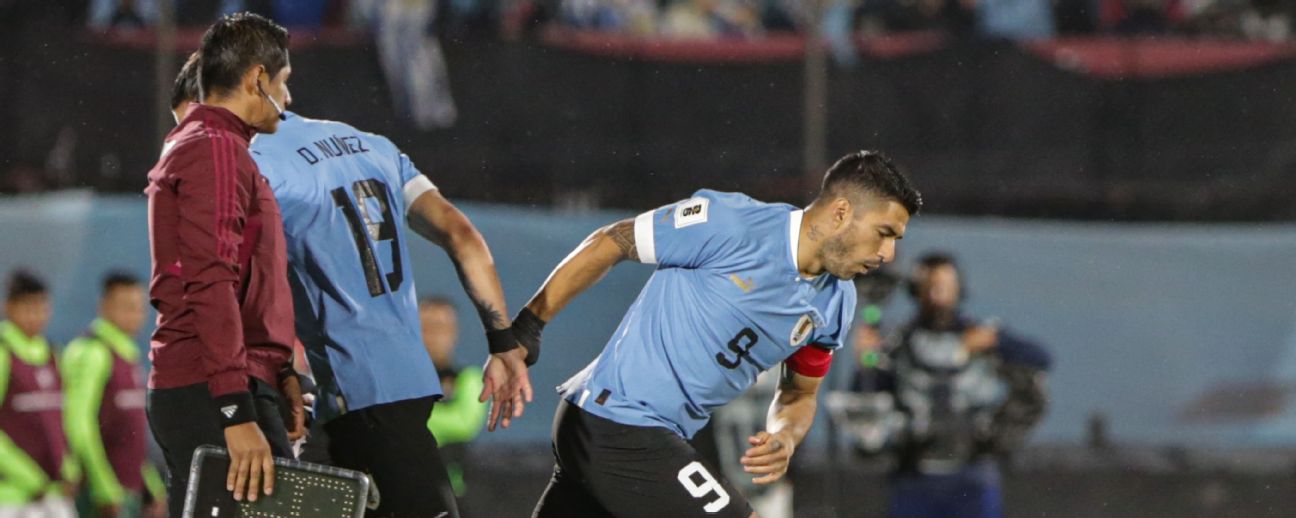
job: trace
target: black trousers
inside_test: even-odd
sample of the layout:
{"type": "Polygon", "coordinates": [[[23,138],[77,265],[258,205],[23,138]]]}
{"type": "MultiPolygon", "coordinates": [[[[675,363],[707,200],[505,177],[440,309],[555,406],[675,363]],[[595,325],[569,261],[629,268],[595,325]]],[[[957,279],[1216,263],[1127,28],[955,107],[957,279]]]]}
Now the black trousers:
{"type": "MultiPolygon", "coordinates": [[[[224,431],[218,419],[218,410],[205,382],[178,388],[150,390],[148,394],[147,411],[150,428],[165,457],[170,476],[167,484],[168,516],[178,518],[182,515],[192,456],[197,447],[208,444],[225,447],[224,431]]],[[[250,387],[255,401],[258,426],[266,437],[274,456],[293,458],[281,412],[283,399],[277,388],[255,378],[250,387]]]]}
{"type": "Polygon", "coordinates": [[[459,518],[459,513],[452,488],[435,440],[426,425],[434,403],[433,396],[377,405],[349,412],[322,425],[313,425],[310,436],[302,448],[301,461],[320,463],[369,473],[380,494],[380,507],[367,513],[365,517],[396,518],[459,518]]]}

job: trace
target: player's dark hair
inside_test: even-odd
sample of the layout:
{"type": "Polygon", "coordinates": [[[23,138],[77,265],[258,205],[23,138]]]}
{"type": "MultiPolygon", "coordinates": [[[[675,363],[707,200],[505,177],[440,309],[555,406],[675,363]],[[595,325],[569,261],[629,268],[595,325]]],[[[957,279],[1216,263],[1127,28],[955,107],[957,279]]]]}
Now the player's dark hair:
{"type": "Polygon", "coordinates": [[[456,304],[448,297],[440,295],[433,295],[422,297],[419,302],[419,307],[423,308],[435,306],[441,306],[448,307],[453,310],[457,310],[456,304]]]}
{"type": "Polygon", "coordinates": [[[104,277],[102,283],[102,292],[105,296],[114,289],[124,287],[137,287],[141,285],[138,277],[128,272],[121,270],[108,272],[104,277]]]}
{"type": "Polygon", "coordinates": [[[833,164],[825,174],[821,188],[820,197],[847,194],[847,189],[854,189],[900,203],[911,215],[915,215],[920,211],[922,204],[921,194],[911,184],[908,179],[889,158],[877,151],[859,151],[843,157],[833,164]]]}
{"type": "MultiPolygon", "coordinates": [[[[930,275],[931,271],[942,266],[948,266],[958,272],[959,268],[956,260],[953,254],[945,251],[933,251],[922,255],[915,262],[915,270],[922,270],[926,275],[930,275]]],[[[917,278],[911,276],[907,281],[907,290],[910,296],[916,300],[920,298],[919,290],[921,289],[917,278]]],[[[965,299],[967,295],[966,287],[964,284],[962,275],[958,276],[960,292],[960,300],[965,299]]]]}
{"type": "Polygon", "coordinates": [[[213,24],[203,36],[199,60],[199,85],[203,94],[208,95],[237,88],[245,72],[252,66],[264,65],[267,73],[272,77],[288,64],[288,48],[289,34],[285,28],[259,15],[243,12],[225,16],[213,24]]]}
{"type": "Polygon", "coordinates": [[[12,272],[8,279],[6,287],[6,300],[12,302],[25,297],[36,295],[43,295],[47,293],[47,289],[45,284],[40,278],[30,271],[23,269],[19,269],[12,272]]]}
{"type": "Polygon", "coordinates": [[[177,75],[172,87],[170,97],[170,107],[174,110],[182,103],[188,101],[192,102],[198,101],[199,93],[199,84],[198,84],[200,53],[195,50],[188,58],[177,75]]]}

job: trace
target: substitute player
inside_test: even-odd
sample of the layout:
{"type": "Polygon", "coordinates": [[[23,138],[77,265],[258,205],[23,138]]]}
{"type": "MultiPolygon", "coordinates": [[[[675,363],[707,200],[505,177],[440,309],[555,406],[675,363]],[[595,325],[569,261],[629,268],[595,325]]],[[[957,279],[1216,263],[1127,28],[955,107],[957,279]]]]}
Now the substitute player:
{"type": "Polygon", "coordinates": [[[181,516],[193,450],[204,444],[226,445],[232,458],[226,486],[239,500],[273,492],[273,455],[290,457],[289,433],[281,416],[283,406],[301,407],[300,396],[284,398],[298,382],[289,365],[293,340],[292,301],[287,279],[286,255],[279,206],[246,147],[254,133],[273,133],[279,123],[275,106],[287,100],[287,79],[290,74],[287,30],[260,16],[242,13],[219,19],[204,35],[201,50],[201,86],[206,102],[190,108],[179,125],[167,136],[157,165],[149,174],[149,227],[152,262],[151,299],[159,314],[152,342],[147,414],[151,428],[170,468],[168,499],[170,516],[181,516]]]}
{"type": "Polygon", "coordinates": [[[251,148],[283,208],[292,282],[297,297],[297,327],[321,393],[315,409],[328,437],[330,455],[337,466],[371,472],[383,498],[377,516],[436,516],[439,511],[458,516],[448,477],[426,423],[434,403],[442,394],[437,372],[422,343],[420,320],[404,221],[425,238],[445,248],[459,271],[460,279],[481,316],[491,351],[480,399],[494,395],[490,428],[500,418],[505,426],[522,410],[522,397],[530,398],[523,348],[517,347],[505,311],[505,300],[488,246],[474,227],[390,141],[339,122],[315,120],[287,112],[277,135],[258,137],[251,148]]]}
{"type": "Polygon", "coordinates": [[[145,414],[145,397],[139,349],[134,338],[144,325],[147,316],[145,292],[139,281],[129,273],[115,272],[105,276],[97,318],[91,322],[85,334],[69,343],[62,356],[61,369],[65,396],[64,423],[69,445],[82,467],[93,510],[83,514],[86,518],[140,515],[146,498],[156,504],[165,502],[163,483],[156,469],[147,459],[150,437],[145,414]]]}
{"type": "Polygon", "coordinates": [[[629,259],[657,267],[601,354],[592,363],[558,388],[563,398],[555,417],[553,440],[556,462],[554,474],[534,513],[539,517],[598,516],[638,517],[753,516],[741,494],[685,442],[704,426],[712,410],[734,399],[752,384],[760,372],[785,361],[780,383],[768,415],[766,430],[753,435],[741,462],[760,485],[776,481],[786,472],[791,455],[812,425],[820,381],[849,329],[857,298],[851,279],[891,261],[910,218],[921,206],[919,194],[889,160],[876,152],[860,152],[843,157],[827,171],[818,197],[804,211],[789,205],[763,203],[741,194],[701,190],[689,199],[609,225],[592,234],[558,266],[513,323],[514,331],[533,356],[539,353],[540,331],[563,307],[605,275],[618,262],[629,259]]]}
{"type": "Polygon", "coordinates": [[[58,371],[58,361],[44,335],[51,316],[51,307],[45,283],[31,273],[19,269],[9,277],[4,304],[5,321],[0,322],[0,517],[27,517],[62,518],[76,516],[70,495],[79,479],[78,465],[68,451],[62,424],[63,399],[58,371]]]}

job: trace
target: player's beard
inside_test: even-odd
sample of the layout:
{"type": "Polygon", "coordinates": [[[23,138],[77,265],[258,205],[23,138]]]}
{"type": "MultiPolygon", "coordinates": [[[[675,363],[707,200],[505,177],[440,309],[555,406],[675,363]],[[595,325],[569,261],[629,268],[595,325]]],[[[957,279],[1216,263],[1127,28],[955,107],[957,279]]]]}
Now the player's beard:
{"type": "Polygon", "coordinates": [[[838,234],[827,239],[818,252],[818,258],[826,271],[836,277],[843,280],[852,280],[856,275],[855,270],[848,258],[850,249],[852,244],[846,241],[845,236],[851,235],[849,226],[838,234]]]}

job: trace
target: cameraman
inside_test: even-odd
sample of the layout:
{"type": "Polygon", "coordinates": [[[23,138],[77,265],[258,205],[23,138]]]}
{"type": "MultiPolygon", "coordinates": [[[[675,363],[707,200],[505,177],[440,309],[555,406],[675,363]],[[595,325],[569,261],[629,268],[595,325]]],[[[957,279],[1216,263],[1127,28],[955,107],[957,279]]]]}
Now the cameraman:
{"type": "Polygon", "coordinates": [[[878,358],[860,369],[856,389],[891,393],[902,427],[889,441],[899,460],[891,480],[891,517],[994,518],[1003,514],[999,457],[1013,449],[1042,416],[1046,404],[1043,380],[1051,360],[1047,352],[1037,345],[1006,333],[991,322],[979,323],[962,314],[959,307],[965,295],[955,259],[947,253],[931,253],[919,258],[909,281],[909,292],[918,305],[918,314],[883,345],[876,330],[867,326],[857,330],[856,349],[861,358],[878,358]],[[881,355],[870,354],[881,346],[881,355]]]}

